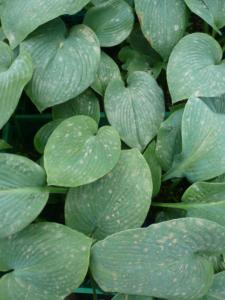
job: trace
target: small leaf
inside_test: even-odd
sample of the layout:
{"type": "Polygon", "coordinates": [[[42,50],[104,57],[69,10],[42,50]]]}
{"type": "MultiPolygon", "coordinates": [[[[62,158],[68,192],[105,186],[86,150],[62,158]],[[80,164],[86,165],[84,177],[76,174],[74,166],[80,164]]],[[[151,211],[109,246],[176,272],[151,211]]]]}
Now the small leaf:
{"type": "Polygon", "coordinates": [[[98,242],[92,247],[91,258],[91,270],[94,278],[101,288],[105,291],[115,292],[125,294],[130,294],[150,296],[166,299],[195,300],[206,294],[212,283],[213,279],[213,266],[212,257],[224,253],[225,247],[225,228],[213,222],[207,220],[195,218],[183,218],[152,225],[147,228],[143,228],[128,230],[112,235],[103,240],[98,242]]]}
{"type": "Polygon", "coordinates": [[[151,203],[152,189],[152,180],[149,168],[143,157],[137,149],[122,151],[119,161],[112,171],[94,183],[70,190],[67,196],[65,210],[66,224],[73,228],[97,239],[102,239],[109,235],[126,229],[138,227],[142,225],[147,215],[151,203]]]}
{"type": "Polygon", "coordinates": [[[173,48],[182,37],[184,35],[187,24],[187,10],[185,5],[183,1],[177,0],[170,0],[169,2],[166,0],[157,1],[149,0],[135,0],[135,7],[141,26],[144,35],[149,42],[152,47],[159,53],[164,60],[167,60],[173,48]]]}
{"type": "Polygon", "coordinates": [[[0,42],[0,128],[2,128],[9,119],[13,113],[16,108],[23,90],[25,86],[32,77],[33,69],[31,58],[27,51],[21,50],[18,56],[14,60],[14,56],[13,52],[7,44],[3,42],[0,42]]]}
{"type": "Polygon", "coordinates": [[[41,0],[38,1],[34,0],[17,0],[16,2],[12,0],[3,1],[1,9],[1,21],[3,28],[4,32],[9,40],[12,47],[15,48],[33,31],[41,25],[61,15],[68,14],[74,14],[82,9],[90,0],[47,0],[49,1],[41,0]]]}
{"type": "Polygon", "coordinates": [[[143,155],[147,162],[150,168],[152,176],[153,184],[153,196],[155,196],[159,193],[161,185],[161,167],[156,156],[155,149],[156,151],[156,144],[154,140],[153,142],[151,142],[145,151],[143,155]]]}
{"type": "Polygon", "coordinates": [[[8,143],[1,139],[0,140],[0,151],[10,149],[12,148],[12,146],[8,144],[8,143]]]}
{"type": "Polygon", "coordinates": [[[111,81],[106,90],[105,97],[105,108],[108,120],[119,132],[122,140],[130,147],[136,147],[142,151],[153,138],[154,138],[158,131],[160,125],[163,120],[165,111],[163,92],[153,77],[147,73],[143,72],[134,72],[127,78],[127,88],[122,80],[117,80],[111,81]]]}
{"type": "Polygon", "coordinates": [[[225,61],[222,60],[223,54],[221,47],[217,41],[209,35],[202,33],[194,33],[186,36],[175,46],[169,60],[167,68],[167,77],[169,89],[171,94],[173,103],[189,98],[190,96],[205,97],[215,97],[225,93],[225,61]]]}
{"type": "Polygon", "coordinates": [[[191,11],[199,16],[206,22],[216,31],[220,33],[219,29],[225,26],[225,4],[224,0],[212,0],[214,1],[208,0],[185,0],[186,5],[188,6],[191,11]]]}
{"type": "Polygon", "coordinates": [[[0,213],[0,238],[13,234],[23,229],[37,217],[44,207],[48,199],[48,192],[46,188],[46,179],[44,170],[38,165],[32,161],[24,157],[12,154],[1,153],[0,156],[0,204],[1,208],[0,213]]]}
{"type": "Polygon", "coordinates": [[[99,43],[95,34],[91,29],[84,25],[79,25],[72,27],[69,32],[65,25],[60,19],[57,19],[37,29],[27,40],[22,43],[22,47],[26,49],[31,54],[35,67],[34,75],[26,90],[28,95],[40,111],[57,104],[65,102],[79,95],[91,85],[95,78],[99,66],[100,58],[100,52],[99,43]]]}
{"type": "Polygon", "coordinates": [[[105,4],[99,5],[88,10],[87,14],[85,16],[84,23],[94,30],[99,40],[102,47],[111,47],[119,44],[122,42],[128,37],[132,30],[134,22],[134,17],[132,9],[126,1],[122,0],[113,0],[115,1],[110,1],[105,4]]]}
{"type": "Polygon", "coordinates": [[[102,51],[101,54],[101,59],[97,75],[94,82],[91,87],[99,94],[102,96],[104,95],[106,88],[110,81],[116,79],[120,79],[121,77],[119,68],[112,58],[102,51]]]}
{"type": "Polygon", "coordinates": [[[7,300],[15,300],[35,299],[48,300],[59,300],[63,299],[82,283],[88,270],[90,249],[92,240],[77,232],[59,224],[53,223],[39,223],[28,227],[23,231],[6,239],[0,240],[0,250],[1,254],[0,263],[0,271],[11,271],[0,278],[0,294],[2,299],[7,300]]]}
{"type": "Polygon", "coordinates": [[[225,150],[225,114],[216,113],[211,110],[208,105],[198,98],[192,96],[188,101],[185,107],[182,119],[182,152],[174,157],[174,160],[171,168],[164,177],[165,180],[175,177],[185,177],[191,182],[208,180],[224,173],[225,173],[225,157],[222,155],[225,150]]]}
{"type": "Polygon", "coordinates": [[[70,187],[74,187],[93,182],[111,171],[118,161],[121,153],[121,145],[118,133],[115,129],[109,126],[102,127],[98,130],[97,124],[94,120],[87,116],[76,116],[64,120],[56,129],[50,137],[45,148],[44,155],[44,163],[47,174],[48,185],[54,185],[70,187]]]}
{"type": "Polygon", "coordinates": [[[202,300],[224,300],[225,298],[225,271],[218,273],[214,275],[214,278],[213,283],[208,292],[206,296],[204,296],[202,300]]]}
{"type": "Polygon", "coordinates": [[[53,119],[59,119],[71,117],[77,115],[86,115],[91,117],[98,123],[99,123],[100,117],[100,107],[98,99],[95,94],[91,89],[89,89],[84,92],[75,98],[68,101],[64,103],[57,105],[52,108],[52,113],[53,119]]]}

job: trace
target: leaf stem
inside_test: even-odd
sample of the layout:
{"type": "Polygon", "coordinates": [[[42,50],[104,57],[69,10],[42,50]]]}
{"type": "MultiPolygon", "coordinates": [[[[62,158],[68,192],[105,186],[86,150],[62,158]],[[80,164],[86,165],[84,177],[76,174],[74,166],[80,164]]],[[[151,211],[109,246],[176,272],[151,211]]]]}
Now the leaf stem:
{"type": "Polygon", "coordinates": [[[93,278],[91,274],[90,279],[93,292],[93,300],[98,300],[98,296],[97,295],[95,283],[93,278]]]}
{"type": "Polygon", "coordinates": [[[65,194],[69,191],[68,190],[67,188],[59,187],[55,187],[51,186],[47,188],[50,193],[55,194],[65,194]]]}
{"type": "Polygon", "coordinates": [[[154,207],[159,207],[170,208],[185,209],[189,207],[191,205],[186,205],[182,203],[163,203],[153,202],[150,204],[154,207]]]}

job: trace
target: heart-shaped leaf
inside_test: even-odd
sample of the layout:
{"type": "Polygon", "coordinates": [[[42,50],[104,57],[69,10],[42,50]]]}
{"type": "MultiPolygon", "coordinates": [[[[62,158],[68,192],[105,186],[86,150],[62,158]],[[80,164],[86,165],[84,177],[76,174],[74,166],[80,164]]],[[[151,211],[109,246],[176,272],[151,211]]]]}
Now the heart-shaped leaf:
{"type": "Polygon", "coordinates": [[[53,119],[59,119],[71,117],[75,115],[86,115],[91,117],[98,123],[99,123],[100,117],[100,107],[98,99],[95,94],[91,89],[87,89],[87,90],[75,98],[68,101],[64,103],[57,105],[52,108],[52,115],[53,119]]]}
{"type": "Polygon", "coordinates": [[[134,17],[132,9],[126,1],[122,0],[114,0],[97,6],[89,9],[85,16],[84,23],[94,30],[99,40],[102,47],[111,47],[119,44],[125,40],[128,37],[132,30],[134,22],[134,17]]]}
{"type": "Polygon", "coordinates": [[[120,134],[122,140],[131,147],[136,147],[142,151],[150,141],[154,138],[158,131],[160,125],[163,120],[165,111],[163,92],[155,80],[150,74],[143,72],[135,72],[128,76],[127,87],[122,80],[117,80],[111,81],[106,90],[105,97],[105,108],[108,119],[112,126],[116,128],[120,134]]]}
{"type": "Polygon", "coordinates": [[[204,296],[202,300],[224,300],[225,298],[225,271],[218,273],[214,275],[213,285],[210,288],[206,296],[204,296]]]}
{"type": "Polygon", "coordinates": [[[170,0],[169,2],[166,0],[157,1],[149,0],[135,0],[135,7],[141,26],[144,35],[149,42],[152,47],[161,55],[164,60],[167,60],[173,48],[182,37],[184,35],[187,24],[187,10],[185,5],[183,1],[177,0],[170,0]]]}
{"type": "Polygon", "coordinates": [[[48,199],[48,192],[46,188],[45,173],[41,167],[32,161],[24,157],[12,154],[1,153],[0,156],[0,208],[0,239],[23,229],[37,217],[44,207],[48,199]]]}
{"type": "Polygon", "coordinates": [[[168,171],[168,170],[172,165],[173,160],[175,155],[181,152],[181,126],[183,111],[183,109],[179,109],[172,113],[161,125],[158,132],[157,138],[156,151],[156,155],[158,160],[164,171],[168,171]]]}
{"type": "Polygon", "coordinates": [[[185,2],[192,12],[198,15],[199,16],[210,25],[218,32],[220,32],[219,29],[225,26],[225,4],[224,0],[185,0],[185,2]]]}
{"type": "Polygon", "coordinates": [[[111,171],[118,161],[121,153],[121,145],[119,136],[117,132],[113,127],[107,126],[102,127],[98,130],[97,124],[94,120],[87,116],[76,116],[67,119],[60,124],[52,134],[49,139],[45,148],[44,157],[44,163],[47,174],[48,184],[69,187],[74,187],[93,182],[111,171]]]}
{"type": "Polygon", "coordinates": [[[174,157],[174,160],[172,166],[166,174],[164,178],[166,180],[175,177],[185,177],[191,182],[208,180],[224,173],[225,173],[225,157],[222,155],[225,150],[225,114],[216,113],[211,110],[208,105],[198,98],[192,96],[188,101],[185,107],[182,119],[182,152],[174,157]]]}
{"type": "Polygon", "coordinates": [[[95,78],[99,66],[100,58],[100,52],[99,43],[95,34],[91,29],[84,25],[79,25],[72,27],[69,32],[65,25],[59,18],[37,29],[27,40],[22,43],[22,47],[26,49],[31,54],[35,67],[34,75],[27,88],[28,95],[40,111],[57,104],[65,102],[79,95],[91,85],[95,78]]]}
{"type": "Polygon", "coordinates": [[[91,270],[95,280],[104,291],[116,292],[125,294],[146,295],[167,299],[195,300],[206,294],[213,281],[213,263],[210,257],[224,253],[225,247],[225,228],[213,222],[207,220],[195,218],[181,218],[181,219],[169,221],[149,226],[151,227],[123,231],[108,237],[104,240],[98,242],[93,246],[91,254],[91,270]]]}
{"type": "Polygon", "coordinates": [[[110,81],[116,79],[120,79],[121,77],[119,68],[112,58],[104,52],[102,50],[101,54],[101,58],[99,68],[94,82],[91,87],[99,94],[103,96],[105,92],[106,88],[110,81]]]}
{"type": "Polygon", "coordinates": [[[190,96],[207,97],[214,97],[219,96],[225,93],[225,61],[222,60],[223,52],[217,41],[209,35],[202,33],[194,33],[186,36],[175,46],[170,56],[167,68],[167,77],[169,88],[172,98],[173,103],[189,98],[190,96]]]}
{"type": "Polygon", "coordinates": [[[9,272],[0,279],[0,291],[1,299],[8,300],[23,300],[27,299],[54,300],[62,300],[83,282],[86,275],[89,263],[89,257],[92,240],[77,232],[62,225],[54,223],[39,223],[28,227],[21,232],[0,241],[0,271],[9,272]]]}
{"type": "Polygon", "coordinates": [[[3,28],[4,32],[9,40],[12,47],[15,48],[22,41],[33,31],[41,25],[61,15],[68,14],[74,14],[83,8],[90,0],[47,0],[49,1],[41,0],[38,1],[34,0],[17,0],[16,2],[13,0],[8,0],[1,3],[1,21],[3,28]]]}
{"type": "Polygon", "coordinates": [[[14,56],[13,52],[7,44],[3,42],[0,42],[0,129],[7,122],[13,113],[16,108],[23,90],[25,86],[32,77],[33,69],[31,58],[27,51],[22,50],[14,60],[14,56]]]}
{"type": "Polygon", "coordinates": [[[65,212],[66,224],[73,228],[97,239],[102,239],[109,235],[126,229],[138,227],[142,225],[147,215],[151,203],[152,189],[152,180],[149,168],[143,157],[137,149],[123,150],[119,161],[112,171],[94,183],[76,188],[69,191],[66,201],[65,212]]]}

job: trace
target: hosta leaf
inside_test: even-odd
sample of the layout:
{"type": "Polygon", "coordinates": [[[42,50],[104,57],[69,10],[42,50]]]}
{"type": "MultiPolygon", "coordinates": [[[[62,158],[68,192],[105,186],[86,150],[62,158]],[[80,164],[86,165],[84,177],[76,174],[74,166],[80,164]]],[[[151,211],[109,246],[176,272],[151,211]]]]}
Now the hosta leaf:
{"type": "Polygon", "coordinates": [[[207,0],[185,0],[185,2],[192,12],[198,15],[199,16],[210,25],[218,32],[220,31],[218,30],[224,26],[225,26],[225,4],[224,0],[213,0],[215,1],[207,0]]]}
{"type": "Polygon", "coordinates": [[[106,90],[105,97],[105,109],[109,121],[119,132],[122,140],[131,147],[136,147],[143,151],[146,146],[154,137],[157,133],[160,125],[163,120],[165,111],[164,102],[164,97],[162,91],[154,79],[150,74],[143,72],[135,72],[129,75],[127,81],[127,87],[122,80],[117,80],[111,81],[106,90]]]}
{"type": "Polygon", "coordinates": [[[156,151],[156,145],[155,141],[152,141],[146,149],[143,155],[147,162],[150,168],[152,176],[153,186],[153,196],[155,196],[159,193],[161,185],[161,167],[156,156],[155,149],[156,151]]]}
{"type": "Polygon", "coordinates": [[[119,161],[112,171],[94,183],[76,188],[69,191],[66,202],[65,211],[66,224],[71,227],[97,239],[101,239],[116,232],[131,228],[135,228],[142,225],[146,217],[151,203],[152,189],[152,180],[149,168],[143,157],[137,149],[123,150],[119,161]]]}
{"type": "Polygon", "coordinates": [[[13,0],[6,0],[8,1],[3,1],[1,9],[1,22],[5,33],[10,42],[11,46],[14,48],[22,41],[33,31],[41,25],[61,15],[66,14],[74,14],[83,8],[90,0],[47,0],[49,1],[41,0],[38,1],[34,0],[17,0],[16,2],[13,0]]]}
{"type": "Polygon", "coordinates": [[[157,1],[153,0],[135,0],[135,7],[141,26],[144,35],[154,49],[161,55],[164,60],[167,60],[173,48],[184,34],[187,24],[187,10],[185,5],[183,1],[177,0],[170,0],[169,2],[166,0],[161,0],[157,1]]]}
{"type": "Polygon", "coordinates": [[[95,94],[91,89],[89,89],[84,92],[75,98],[68,101],[64,103],[57,105],[52,108],[52,113],[53,119],[58,119],[67,118],[76,115],[86,115],[91,117],[98,123],[100,119],[100,107],[98,99],[95,94]]]}
{"type": "Polygon", "coordinates": [[[134,295],[122,294],[118,294],[111,299],[113,300],[153,300],[153,298],[148,296],[140,296],[134,295]]]}
{"type": "Polygon", "coordinates": [[[76,116],[67,119],[60,124],[52,134],[49,139],[45,148],[44,157],[44,163],[47,174],[48,184],[69,187],[74,187],[93,182],[111,171],[118,161],[120,156],[121,151],[120,149],[121,145],[118,133],[115,129],[109,126],[102,127],[98,130],[97,124],[94,120],[87,116],[76,116]]]}
{"type": "Polygon", "coordinates": [[[147,228],[143,228],[128,230],[109,236],[104,240],[96,243],[92,248],[91,263],[91,270],[95,280],[104,291],[109,291],[127,294],[146,295],[167,299],[194,300],[199,298],[206,294],[213,281],[213,264],[211,258],[212,255],[219,255],[224,252],[225,246],[225,228],[213,222],[207,220],[196,218],[183,218],[152,225],[147,228]]]}
{"type": "Polygon", "coordinates": [[[171,114],[161,125],[158,132],[157,138],[156,151],[156,155],[158,160],[164,171],[167,171],[171,166],[175,155],[181,152],[181,126],[183,111],[183,109],[179,109],[171,114]]]}
{"type": "Polygon", "coordinates": [[[25,51],[21,50],[19,54],[14,60],[14,56],[13,52],[7,44],[3,42],[0,42],[0,129],[7,122],[15,110],[18,103],[24,87],[32,77],[33,69],[31,58],[29,54],[25,51]]]}
{"type": "Polygon", "coordinates": [[[0,241],[0,250],[1,254],[0,261],[0,271],[12,271],[0,278],[0,291],[1,299],[8,300],[23,300],[27,299],[42,300],[60,300],[72,292],[77,287],[81,284],[84,279],[87,272],[89,261],[90,248],[92,241],[83,235],[65,226],[54,223],[39,223],[28,227],[21,232],[0,241]]]}
{"type": "Polygon", "coordinates": [[[167,78],[170,92],[174,103],[192,96],[205,97],[215,97],[225,93],[225,62],[222,58],[223,54],[221,47],[215,39],[208,35],[203,33],[194,33],[186,36],[176,45],[169,59],[167,70],[167,78]]]}
{"type": "Polygon", "coordinates": [[[37,29],[22,45],[31,54],[35,67],[34,75],[27,88],[28,95],[40,111],[57,104],[65,102],[79,95],[91,85],[95,78],[98,68],[100,60],[100,52],[99,43],[93,31],[85,25],[79,25],[72,27],[69,32],[65,25],[59,18],[37,29]]]}
{"type": "Polygon", "coordinates": [[[98,71],[94,82],[91,87],[99,94],[103,96],[105,92],[105,90],[110,81],[116,79],[120,79],[121,77],[119,68],[112,58],[108,55],[102,51],[101,54],[101,59],[98,71]]]}
{"type": "Polygon", "coordinates": [[[213,283],[208,292],[207,295],[202,298],[202,300],[224,300],[225,298],[225,271],[218,273],[214,275],[214,278],[213,283]]]}
{"type": "Polygon", "coordinates": [[[172,166],[164,177],[165,180],[175,177],[185,177],[191,182],[207,180],[222,174],[225,173],[225,159],[222,154],[225,150],[225,145],[224,141],[225,135],[225,114],[217,113],[213,112],[203,101],[196,97],[192,97],[188,101],[185,107],[182,120],[182,152],[174,157],[174,160],[172,166]]]}
{"type": "Polygon", "coordinates": [[[39,214],[44,207],[48,199],[48,192],[44,185],[46,185],[45,178],[45,172],[39,165],[24,157],[12,154],[0,153],[0,208],[0,238],[7,236],[21,230],[34,220],[39,214]]]}
{"type": "Polygon", "coordinates": [[[12,148],[12,146],[10,145],[5,141],[1,139],[0,140],[0,152],[2,150],[6,150],[12,148]]]}
{"type": "Polygon", "coordinates": [[[84,20],[84,23],[94,30],[99,40],[102,47],[111,47],[121,43],[123,41],[128,37],[132,30],[134,22],[134,17],[132,9],[126,1],[122,0],[109,1],[109,2],[105,4],[99,5],[88,10],[84,20]]]}
{"type": "Polygon", "coordinates": [[[45,153],[44,152],[45,147],[49,138],[52,133],[56,128],[63,120],[64,119],[59,119],[51,121],[40,128],[36,134],[34,138],[34,145],[36,150],[41,154],[45,153]]]}

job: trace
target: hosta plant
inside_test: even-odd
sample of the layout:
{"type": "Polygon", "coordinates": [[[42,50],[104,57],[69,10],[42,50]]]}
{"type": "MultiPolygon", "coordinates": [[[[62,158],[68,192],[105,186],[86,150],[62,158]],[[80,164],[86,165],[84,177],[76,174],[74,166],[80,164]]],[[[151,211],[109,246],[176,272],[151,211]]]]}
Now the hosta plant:
{"type": "Polygon", "coordinates": [[[94,300],[102,293],[115,300],[225,300],[225,62],[224,58],[225,40],[225,0],[31,0],[1,0],[0,5],[0,186],[0,300],[69,300],[80,286],[92,288],[94,300]]]}

